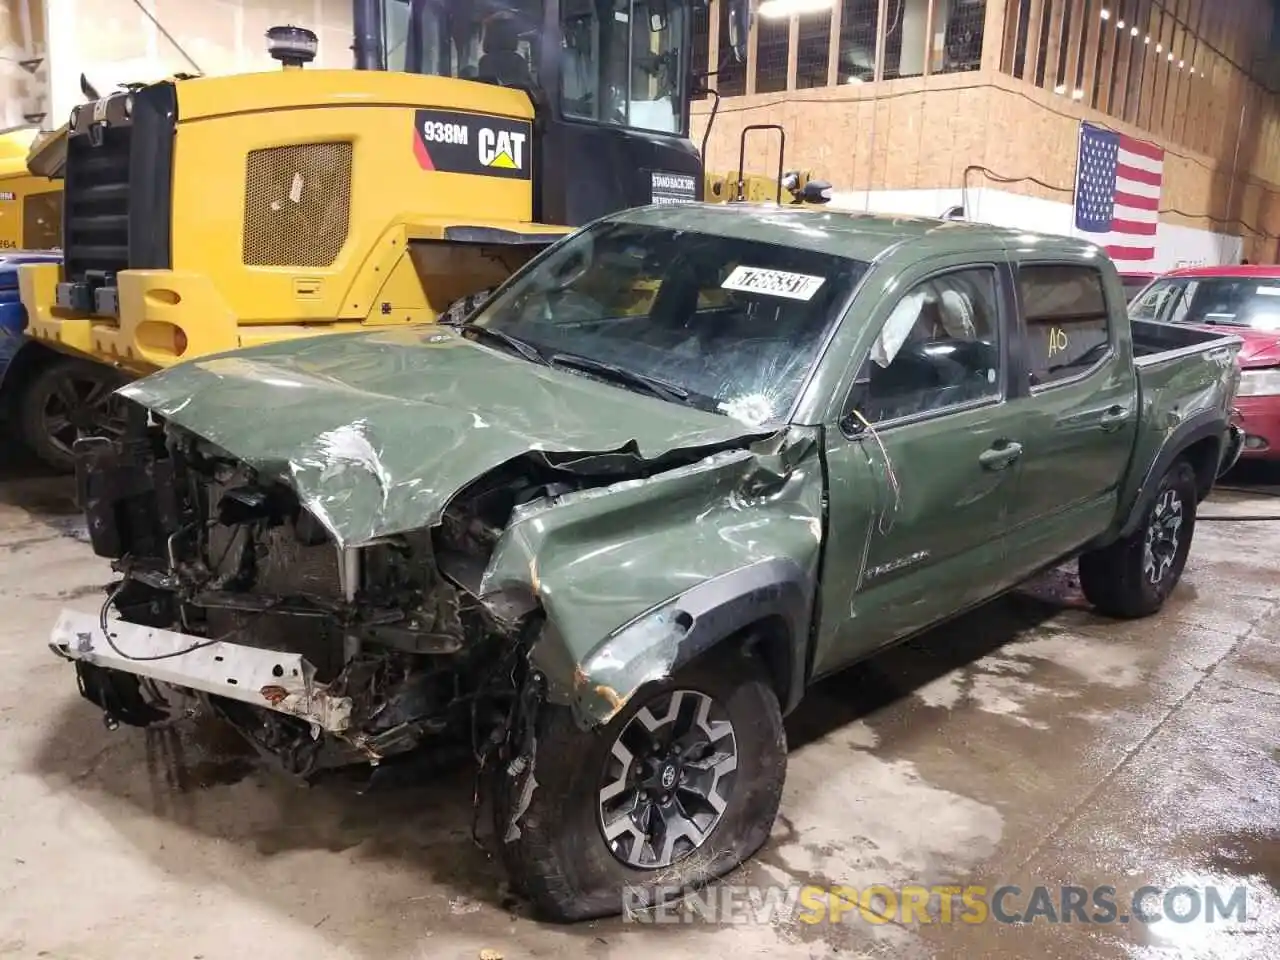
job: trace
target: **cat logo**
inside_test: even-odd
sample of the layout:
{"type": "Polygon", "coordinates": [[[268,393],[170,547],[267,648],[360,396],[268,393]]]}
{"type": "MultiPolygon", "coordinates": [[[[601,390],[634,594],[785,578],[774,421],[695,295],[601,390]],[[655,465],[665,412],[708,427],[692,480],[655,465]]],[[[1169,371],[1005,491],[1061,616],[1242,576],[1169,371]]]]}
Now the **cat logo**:
{"type": "Polygon", "coordinates": [[[413,149],[418,165],[425,171],[527,181],[531,179],[532,159],[529,152],[532,141],[532,125],[529,120],[445,110],[424,109],[416,111],[413,149]]]}
{"type": "Polygon", "coordinates": [[[525,133],[505,130],[496,131],[488,127],[482,127],[478,132],[478,149],[480,163],[486,167],[510,170],[523,170],[523,150],[525,139],[525,133]]]}

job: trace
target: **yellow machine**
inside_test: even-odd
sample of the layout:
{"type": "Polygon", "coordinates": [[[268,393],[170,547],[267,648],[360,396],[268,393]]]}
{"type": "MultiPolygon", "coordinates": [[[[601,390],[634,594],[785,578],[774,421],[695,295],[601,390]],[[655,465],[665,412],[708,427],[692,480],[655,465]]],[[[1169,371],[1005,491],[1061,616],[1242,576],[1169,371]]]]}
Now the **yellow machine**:
{"type": "Polygon", "coordinates": [[[36,128],[20,128],[0,133],[0,252],[15,250],[51,250],[61,246],[62,196],[61,184],[31,173],[27,166],[27,156],[38,136],[36,128]]]}
{"type": "Polygon", "coordinates": [[[780,179],[754,174],[743,174],[736,170],[722,174],[706,173],[705,178],[704,201],[717,203],[736,202],[765,203],[786,201],[791,204],[820,204],[830,201],[831,184],[815,179],[810,171],[788,171],[780,179]]]}
{"type": "MultiPolygon", "coordinates": [[[[627,0],[625,17],[614,0],[354,0],[356,71],[303,68],[316,55],[316,35],[297,27],[272,28],[268,48],[284,70],[215,78],[180,77],[125,89],[75,107],[62,137],[32,154],[31,169],[63,176],[65,195],[63,264],[24,264],[18,272],[32,346],[16,358],[5,389],[18,397],[23,438],[48,464],[68,468],[76,436],[113,431],[119,416],[111,391],[124,380],[195,357],[279,339],[429,320],[482,296],[548,244],[583,223],[630,205],[704,200],[701,156],[688,138],[693,0],[627,0]]],[[[733,56],[742,56],[748,14],[745,0],[729,0],[733,56]]]]}

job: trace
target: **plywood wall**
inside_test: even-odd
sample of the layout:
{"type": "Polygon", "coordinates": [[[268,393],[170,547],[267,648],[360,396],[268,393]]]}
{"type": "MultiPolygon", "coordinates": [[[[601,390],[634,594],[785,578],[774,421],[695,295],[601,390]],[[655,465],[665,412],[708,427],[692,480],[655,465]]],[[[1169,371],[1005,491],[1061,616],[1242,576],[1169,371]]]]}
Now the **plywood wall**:
{"type": "MultiPolygon", "coordinates": [[[[728,98],[722,102],[708,144],[708,167],[719,172],[737,169],[741,128],[749,124],[778,123],[787,128],[787,169],[807,169],[844,191],[958,188],[967,178],[969,187],[989,186],[1066,203],[1071,203],[1080,120],[1098,119],[1095,111],[1002,74],[982,72],[812,90],[791,94],[728,98]]],[[[1272,237],[1280,235],[1280,186],[1247,170],[1261,170],[1277,149],[1276,106],[1258,102],[1262,135],[1247,156],[1242,149],[1237,178],[1230,177],[1230,160],[1167,144],[1161,219],[1166,222],[1243,235],[1251,259],[1275,260],[1275,242],[1240,227],[1239,220],[1272,237]]],[[[750,173],[772,173],[777,169],[777,135],[752,134],[744,164],[750,173]]],[[[694,138],[699,143],[706,126],[706,104],[695,105],[694,138]]],[[[1150,140],[1151,134],[1108,120],[1109,125],[1150,140]]]]}

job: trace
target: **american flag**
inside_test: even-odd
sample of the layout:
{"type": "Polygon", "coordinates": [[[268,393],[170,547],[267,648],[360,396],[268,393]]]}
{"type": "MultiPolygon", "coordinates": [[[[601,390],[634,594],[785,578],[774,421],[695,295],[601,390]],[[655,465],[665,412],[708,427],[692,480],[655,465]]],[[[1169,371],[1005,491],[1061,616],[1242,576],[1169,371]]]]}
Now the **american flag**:
{"type": "Polygon", "coordinates": [[[1148,266],[1155,256],[1159,204],[1163,174],[1164,150],[1158,146],[1082,121],[1075,188],[1074,213],[1076,229],[1089,239],[1103,247],[1121,271],[1148,266]]]}

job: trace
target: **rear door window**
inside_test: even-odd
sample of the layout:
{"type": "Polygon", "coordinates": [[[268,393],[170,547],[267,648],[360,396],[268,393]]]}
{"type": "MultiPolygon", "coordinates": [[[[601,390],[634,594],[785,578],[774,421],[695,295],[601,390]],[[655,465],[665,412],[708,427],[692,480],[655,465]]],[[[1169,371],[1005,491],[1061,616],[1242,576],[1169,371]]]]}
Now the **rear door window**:
{"type": "Polygon", "coordinates": [[[1027,358],[1032,386],[1043,386],[1080,376],[1100,362],[1110,350],[1112,332],[1101,272],[1090,267],[1062,264],[1031,264],[1019,269],[1019,300],[1027,338],[1027,358]]]}

